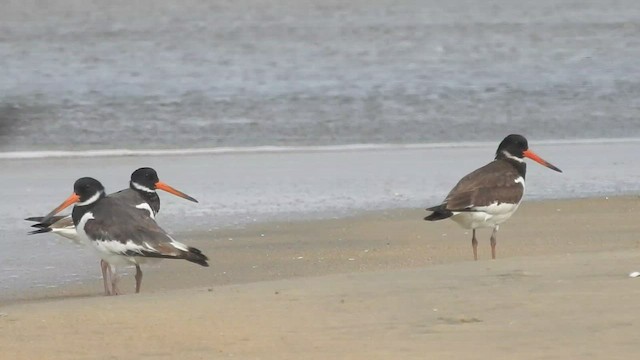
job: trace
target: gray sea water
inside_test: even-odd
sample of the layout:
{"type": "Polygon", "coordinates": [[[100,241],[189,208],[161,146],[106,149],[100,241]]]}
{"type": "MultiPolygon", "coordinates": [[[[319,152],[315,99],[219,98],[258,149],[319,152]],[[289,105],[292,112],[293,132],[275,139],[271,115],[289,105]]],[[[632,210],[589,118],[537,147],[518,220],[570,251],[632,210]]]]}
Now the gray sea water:
{"type": "Polygon", "coordinates": [[[640,4],[635,0],[572,1],[454,0],[331,0],[139,1],[0,1],[0,151],[135,148],[170,148],[232,146],[487,141],[497,134],[520,132],[534,139],[640,137],[640,4]]]}

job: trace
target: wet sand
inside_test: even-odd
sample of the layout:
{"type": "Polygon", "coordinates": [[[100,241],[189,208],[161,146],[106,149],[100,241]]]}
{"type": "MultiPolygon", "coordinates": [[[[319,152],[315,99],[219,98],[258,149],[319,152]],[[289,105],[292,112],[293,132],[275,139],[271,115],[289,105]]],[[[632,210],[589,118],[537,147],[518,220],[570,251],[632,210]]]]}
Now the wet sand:
{"type": "MultiPolygon", "coordinates": [[[[87,279],[87,270],[94,267],[93,256],[56,240],[55,236],[27,236],[28,224],[23,218],[47,213],[69,195],[74,180],[82,176],[92,176],[101,181],[110,192],[128,186],[130,172],[142,166],[150,166],[157,169],[162,180],[198,199],[199,203],[195,204],[162,192],[162,208],[158,220],[165,230],[178,234],[185,234],[184,240],[201,236],[217,241],[222,238],[220,229],[277,221],[294,221],[347,216],[366,210],[380,210],[392,208],[422,208],[438,202],[462,176],[491,160],[495,151],[496,142],[476,144],[446,144],[434,147],[406,148],[399,146],[345,151],[341,150],[297,151],[158,156],[119,156],[76,158],[5,159],[0,161],[3,172],[0,181],[4,196],[0,206],[0,240],[12,252],[0,252],[0,302],[6,292],[37,286],[43,287],[73,284],[87,279]],[[213,231],[203,235],[192,231],[213,231]]],[[[598,140],[576,143],[531,143],[531,148],[565,172],[560,174],[533,163],[528,166],[526,203],[535,199],[578,198],[617,194],[640,194],[640,158],[628,155],[637,152],[640,143],[638,139],[623,140],[598,140]]],[[[407,215],[410,220],[424,215],[407,215]]],[[[225,247],[239,246],[224,242],[225,247]]],[[[431,233],[417,232],[422,237],[431,233]]]]}
{"type": "MultiPolygon", "coordinates": [[[[637,319],[640,280],[628,278],[628,272],[640,270],[640,223],[636,222],[640,208],[640,198],[632,197],[526,202],[498,235],[498,260],[489,260],[488,230],[480,233],[480,261],[473,262],[469,236],[452,222],[428,223],[420,220],[425,213],[419,209],[392,210],[368,213],[346,219],[258,224],[244,229],[176,234],[210,254],[212,267],[207,269],[192,264],[168,261],[146,268],[142,294],[103,298],[99,280],[59,289],[34,290],[5,301],[0,309],[0,348],[14,359],[43,358],[215,358],[222,357],[274,359],[295,358],[499,358],[570,358],[593,359],[633,358],[640,350],[636,337],[640,328],[637,319]]],[[[121,281],[122,290],[134,290],[131,274],[121,281]]]]}

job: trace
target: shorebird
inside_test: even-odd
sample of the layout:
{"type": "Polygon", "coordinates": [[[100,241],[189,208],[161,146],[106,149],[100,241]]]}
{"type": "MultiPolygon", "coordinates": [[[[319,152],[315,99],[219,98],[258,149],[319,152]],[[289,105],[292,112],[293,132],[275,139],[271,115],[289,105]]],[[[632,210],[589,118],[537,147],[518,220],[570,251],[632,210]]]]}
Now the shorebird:
{"type": "MultiPolygon", "coordinates": [[[[121,190],[115,193],[109,195],[109,197],[119,198],[131,206],[144,211],[148,212],[150,217],[154,219],[160,209],[160,199],[155,189],[160,189],[175,195],[197,203],[196,199],[174,188],[159,180],[157,173],[153,168],[144,167],[136,170],[131,174],[129,188],[121,190]]],[[[48,222],[43,222],[44,217],[30,217],[25,220],[39,222],[33,226],[38,229],[28,233],[30,234],[46,233],[50,232],[72,240],[75,244],[85,244],[82,238],[78,235],[71,215],[65,216],[54,216],[48,222]]],[[[106,295],[110,294],[110,286],[112,273],[111,268],[104,259],[100,263],[106,295]]]]}
{"type": "Polygon", "coordinates": [[[124,198],[106,196],[104,186],[94,178],[85,177],[77,180],[74,184],[74,192],[65,201],[44,217],[43,222],[47,222],[56,214],[74,203],[72,217],[78,236],[93,246],[102,260],[114,267],[111,282],[111,294],[116,295],[120,293],[117,286],[118,277],[117,272],[117,266],[136,265],[136,293],[139,293],[143,276],[140,265],[150,259],[183,259],[206,267],[208,259],[200,250],[186,245],[175,240],[162,229],[148,212],[132,206],[124,198]]]}
{"type": "Polygon", "coordinates": [[[464,228],[472,229],[472,243],[474,260],[477,260],[477,249],[476,228],[494,228],[490,240],[491,245],[492,259],[496,259],[496,235],[500,225],[511,217],[515,212],[520,204],[524,194],[526,168],[525,157],[534,160],[540,164],[558,172],[563,171],[541,158],[529,149],[527,139],[520,135],[512,134],[503,139],[496,152],[495,160],[463,177],[449,193],[442,204],[425,209],[434,212],[424,219],[434,221],[450,218],[464,228]]]}

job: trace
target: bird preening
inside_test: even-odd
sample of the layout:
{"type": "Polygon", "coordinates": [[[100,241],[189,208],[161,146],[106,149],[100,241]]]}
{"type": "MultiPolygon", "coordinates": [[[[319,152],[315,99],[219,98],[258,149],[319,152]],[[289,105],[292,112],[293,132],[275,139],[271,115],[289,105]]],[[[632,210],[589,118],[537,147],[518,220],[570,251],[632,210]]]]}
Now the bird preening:
{"type": "Polygon", "coordinates": [[[160,200],[155,189],[161,189],[177,196],[196,202],[194,198],[160,181],[155,170],[150,168],[140,168],[132,173],[129,188],[106,196],[104,187],[98,180],[88,177],[80,178],[75,182],[73,193],[65,201],[44,217],[31,217],[26,220],[39,222],[32,227],[38,228],[32,234],[51,232],[71,239],[75,242],[93,247],[101,259],[101,267],[106,295],[119,295],[117,270],[119,266],[136,265],[136,293],[141,291],[142,271],[139,265],[150,259],[183,259],[204,266],[208,266],[208,258],[199,250],[179,242],[166,233],[154,220],[160,208],[160,200]],[[71,205],[75,205],[70,216],[54,216],[71,205]]]}
{"type": "Polygon", "coordinates": [[[527,139],[521,135],[511,134],[504,138],[497,148],[495,160],[463,177],[449,193],[441,204],[425,209],[433,212],[423,219],[430,221],[436,221],[450,218],[464,228],[472,229],[472,244],[474,260],[478,260],[476,232],[476,228],[493,228],[490,240],[492,259],[496,259],[496,237],[499,226],[514,214],[521,202],[525,191],[526,164],[524,158],[528,158],[557,172],[562,172],[559,168],[546,161],[529,149],[527,139]]]}

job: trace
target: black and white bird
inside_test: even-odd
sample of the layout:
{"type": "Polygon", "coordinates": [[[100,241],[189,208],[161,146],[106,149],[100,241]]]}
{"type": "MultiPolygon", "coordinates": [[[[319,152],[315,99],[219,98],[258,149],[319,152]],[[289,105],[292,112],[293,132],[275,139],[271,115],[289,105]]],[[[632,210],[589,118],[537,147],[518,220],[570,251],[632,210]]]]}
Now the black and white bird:
{"type": "Polygon", "coordinates": [[[560,169],[544,160],[529,149],[527,139],[521,135],[510,134],[500,143],[496,152],[495,160],[463,177],[449,193],[443,202],[439,205],[425,209],[434,212],[424,219],[434,221],[450,218],[464,228],[473,229],[472,242],[474,257],[477,261],[477,249],[476,228],[494,228],[490,240],[491,245],[492,259],[496,259],[496,235],[500,225],[507,220],[514,214],[521,202],[525,191],[526,164],[524,158],[529,158],[557,172],[562,172],[560,169]]]}
{"type": "MultiPolygon", "coordinates": [[[[119,199],[121,202],[146,214],[154,220],[160,209],[160,199],[155,189],[161,189],[168,192],[191,201],[196,202],[198,201],[190,196],[185,194],[162,182],[158,178],[157,172],[151,168],[140,168],[132,173],[129,188],[120,191],[109,195],[109,197],[119,199]]],[[[29,233],[31,234],[51,232],[70,239],[79,244],[89,244],[86,237],[80,236],[77,231],[71,215],[66,216],[53,216],[45,222],[45,217],[34,217],[28,218],[25,220],[36,221],[40,223],[32,225],[39,229],[29,233]]],[[[101,268],[105,290],[105,294],[110,295],[112,286],[112,271],[107,261],[101,259],[101,268]]]]}

